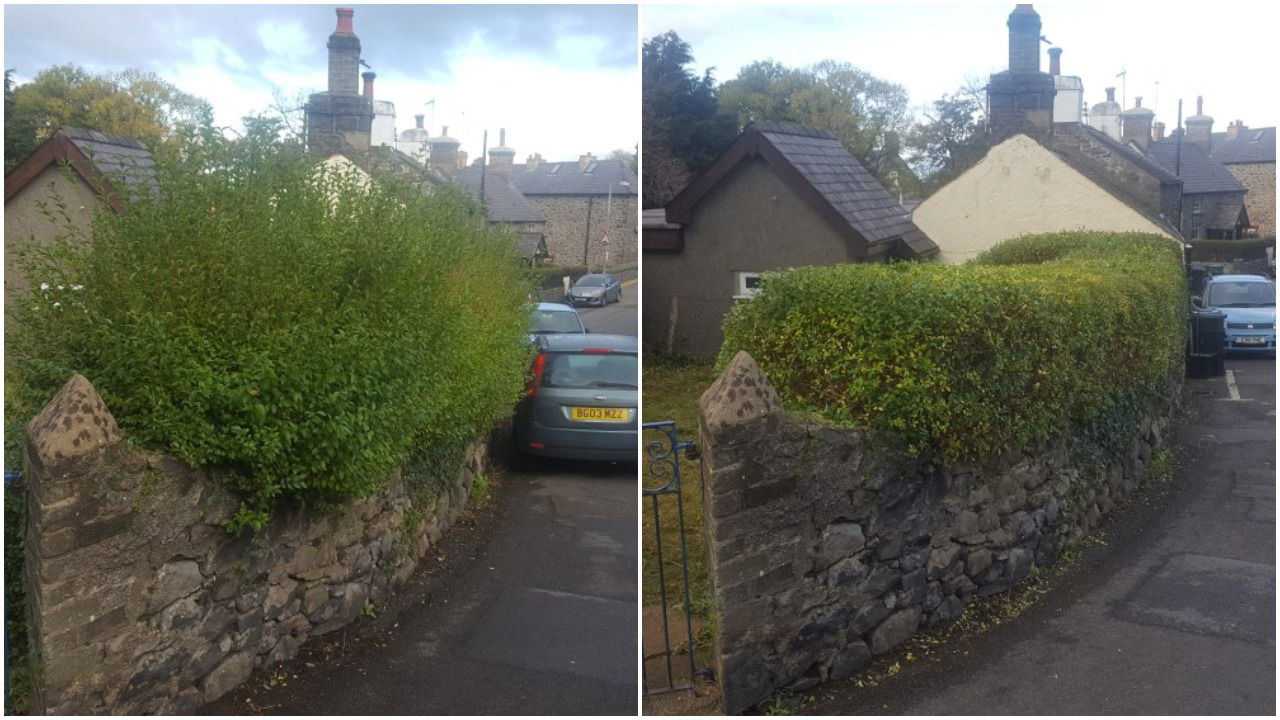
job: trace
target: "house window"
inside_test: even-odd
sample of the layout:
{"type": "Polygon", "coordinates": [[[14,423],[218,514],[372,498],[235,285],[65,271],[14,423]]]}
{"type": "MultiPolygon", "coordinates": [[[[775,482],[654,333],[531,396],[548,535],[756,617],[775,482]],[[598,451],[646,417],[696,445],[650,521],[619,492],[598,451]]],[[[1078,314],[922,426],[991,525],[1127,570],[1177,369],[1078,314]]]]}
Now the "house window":
{"type": "Polygon", "coordinates": [[[1201,238],[1201,219],[1197,216],[1193,216],[1191,226],[1191,238],[1201,238]]]}
{"type": "Polygon", "coordinates": [[[1202,196],[1196,194],[1193,198],[1193,206],[1192,210],[1194,213],[1198,213],[1202,211],[1202,196]]]}
{"type": "Polygon", "coordinates": [[[756,295],[759,291],[761,284],[761,273],[745,271],[736,273],[736,288],[735,299],[747,299],[756,295]]]}

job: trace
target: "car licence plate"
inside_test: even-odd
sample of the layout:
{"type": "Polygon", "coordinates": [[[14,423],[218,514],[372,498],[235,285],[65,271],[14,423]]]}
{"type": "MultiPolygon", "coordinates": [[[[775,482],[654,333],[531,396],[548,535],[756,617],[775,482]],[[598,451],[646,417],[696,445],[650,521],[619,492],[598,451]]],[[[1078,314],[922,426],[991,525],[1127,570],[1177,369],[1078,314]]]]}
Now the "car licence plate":
{"type": "Polygon", "coordinates": [[[581,407],[573,407],[571,415],[573,420],[578,420],[608,422],[626,422],[628,419],[628,410],[623,408],[581,407]]]}
{"type": "Polygon", "coordinates": [[[1235,343],[1239,345],[1263,345],[1267,343],[1267,338],[1263,336],[1244,336],[1235,338],[1235,343]]]}

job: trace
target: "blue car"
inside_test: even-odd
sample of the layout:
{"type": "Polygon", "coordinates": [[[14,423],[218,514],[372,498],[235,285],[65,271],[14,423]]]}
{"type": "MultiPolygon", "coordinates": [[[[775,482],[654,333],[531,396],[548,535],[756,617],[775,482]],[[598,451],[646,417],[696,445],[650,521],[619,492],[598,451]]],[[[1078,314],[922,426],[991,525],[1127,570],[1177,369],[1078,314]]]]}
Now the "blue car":
{"type": "Polygon", "coordinates": [[[1226,313],[1225,350],[1275,354],[1276,343],[1275,328],[1275,284],[1267,277],[1254,275],[1221,275],[1208,278],[1205,282],[1200,303],[1205,307],[1226,313]]]}

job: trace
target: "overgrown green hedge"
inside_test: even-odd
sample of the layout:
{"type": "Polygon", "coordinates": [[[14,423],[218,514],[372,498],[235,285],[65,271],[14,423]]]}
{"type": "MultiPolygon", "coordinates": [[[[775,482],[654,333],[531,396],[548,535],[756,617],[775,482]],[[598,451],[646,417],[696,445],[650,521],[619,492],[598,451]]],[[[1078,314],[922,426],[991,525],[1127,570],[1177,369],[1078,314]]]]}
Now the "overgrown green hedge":
{"type": "Polygon", "coordinates": [[[907,451],[948,462],[967,461],[1022,447],[1113,407],[1122,394],[1154,388],[1161,378],[1181,366],[1188,305],[1178,246],[1157,235],[1076,232],[1024,237],[1006,241],[964,266],[910,263],[844,265],[806,268],[766,275],[760,295],[736,306],[727,317],[721,365],[742,349],[752,355],[792,409],[813,412],[839,424],[876,429],[903,443],[907,451]]]}
{"type": "Polygon", "coordinates": [[[247,501],[235,524],[260,525],[272,505],[281,498],[321,505],[369,492],[416,450],[460,447],[509,411],[520,393],[527,356],[527,281],[518,265],[513,237],[487,229],[470,198],[446,186],[429,196],[392,182],[368,183],[354,174],[318,170],[314,159],[261,138],[227,142],[211,136],[180,166],[161,170],[158,195],[137,201],[124,215],[100,214],[89,238],[69,229],[51,250],[26,256],[26,273],[36,288],[13,304],[7,356],[22,404],[39,408],[77,371],[91,380],[132,440],[176,454],[191,465],[228,468],[247,501]]]}
{"type": "Polygon", "coordinates": [[[565,275],[569,275],[573,281],[589,272],[587,266],[556,266],[552,265],[526,269],[526,273],[531,279],[535,287],[539,289],[549,289],[562,287],[562,279],[565,275]]]}

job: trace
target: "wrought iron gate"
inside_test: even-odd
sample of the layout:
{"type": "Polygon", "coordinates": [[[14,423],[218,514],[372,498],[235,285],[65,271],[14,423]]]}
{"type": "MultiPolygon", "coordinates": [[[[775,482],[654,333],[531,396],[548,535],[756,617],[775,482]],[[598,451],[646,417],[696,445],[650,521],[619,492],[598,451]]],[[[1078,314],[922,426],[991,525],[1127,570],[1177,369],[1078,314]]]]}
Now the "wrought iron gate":
{"type": "Polygon", "coordinates": [[[687,459],[696,460],[698,456],[697,446],[693,441],[679,441],[675,421],[662,421],[643,424],[645,450],[643,495],[651,504],[659,588],[661,597],[662,650],[665,684],[654,685],[655,678],[650,677],[645,647],[641,643],[641,662],[645,695],[652,695],[691,688],[698,671],[696,667],[689,579],[680,465],[681,452],[687,459]],[[660,508],[665,496],[673,496],[676,507],[678,529],[683,617],[688,648],[689,681],[677,684],[673,667],[673,651],[670,640],[669,604],[666,580],[666,556],[672,549],[663,547],[662,526],[660,508]]]}

